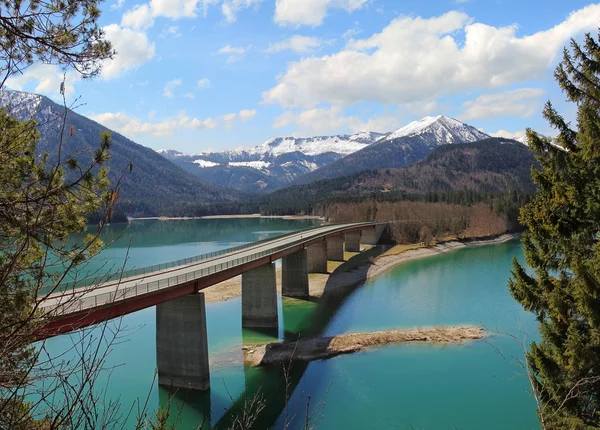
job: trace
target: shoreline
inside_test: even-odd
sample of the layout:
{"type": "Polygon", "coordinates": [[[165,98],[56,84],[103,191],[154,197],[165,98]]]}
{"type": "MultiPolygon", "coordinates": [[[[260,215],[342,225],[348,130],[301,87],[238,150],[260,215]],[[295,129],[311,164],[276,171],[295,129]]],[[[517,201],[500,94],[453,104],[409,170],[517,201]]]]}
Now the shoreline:
{"type": "Polygon", "coordinates": [[[428,247],[416,245],[396,245],[375,259],[373,266],[369,270],[367,274],[367,279],[371,279],[384,273],[398,265],[409,261],[441,254],[464,248],[500,244],[515,240],[520,237],[520,233],[505,233],[498,236],[477,238],[461,240],[453,240],[441,242],[433,246],[428,247]],[[396,250],[400,247],[409,247],[408,249],[396,250]]]}
{"type": "Polygon", "coordinates": [[[146,220],[157,220],[161,221],[180,220],[189,220],[212,219],[251,219],[255,218],[274,219],[283,219],[298,220],[311,219],[324,221],[324,217],[304,215],[282,215],[284,216],[274,215],[270,216],[258,214],[242,214],[240,215],[211,215],[195,217],[168,217],[164,216],[150,217],[133,217],[129,218],[129,221],[146,220]]]}
{"type": "MultiPolygon", "coordinates": [[[[351,252],[345,252],[344,262],[328,261],[328,274],[309,274],[309,295],[313,298],[320,298],[324,293],[326,288],[332,290],[347,288],[363,283],[380,275],[404,263],[418,259],[429,257],[464,248],[505,243],[521,236],[517,233],[507,233],[499,236],[479,238],[466,240],[450,240],[428,247],[420,244],[404,245],[394,245],[379,255],[372,259],[364,249],[361,253],[351,252]]],[[[221,302],[241,296],[241,275],[202,290],[207,303],[221,302]]],[[[281,268],[278,268],[276,273],[277,285],[277,292],[281,295],[281,268]]],[[[296,300],[286,298],[284,300],[296,300]]]]}

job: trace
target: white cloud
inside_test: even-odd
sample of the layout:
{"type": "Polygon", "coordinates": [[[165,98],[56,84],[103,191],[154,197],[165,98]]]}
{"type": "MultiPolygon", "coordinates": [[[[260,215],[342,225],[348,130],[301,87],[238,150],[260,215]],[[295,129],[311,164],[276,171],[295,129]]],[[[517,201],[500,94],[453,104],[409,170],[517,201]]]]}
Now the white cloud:
{"type": "Polygon", "coordinates": [[[232,128],[237,118],[237,114],[235,113],[231,113],[229,114],[223,115],[222,118],[225,128],[229,129],[232,128]]]}
{"type": "Polygon", "coordinates": [[[210,80],[206,78],[201,78],[197,83],[197,87],[201,89],[208,88],[210,87],[210,80]]]}
{"type": "Polygon", "coordinates": [[[166,136],[171,135],[185,128],[199,130],[216,128],[219,124],[212,117],[205,120],[200,120],[196,118],[191,119],[183,113],[175,117],[170,117],[161,121],[153,122],[153,116],[149,116],[147,121],[123,112],[109,112],[90,116],[92,120],[96,121],[109,128],[117,131],[128,137],[135,137],[144,134],[150,134],[154,136],[166,136]]]}
{"type": "Polygon", "coordinates": [[[187,128],[196,130],[215,129],[218,125],[217,121],[213,118],[209,118],[205,120],[199,120],[196,118],[192,119],[187,125],[187,128]]]}
{"type": "Polygon", "coordinates": [[[60,86],[65,77],[65,92],[67,96],[74,95],[74,85],[80,78],[77,72],[73,71],[68,71],[65,76],[63,71],[58,67],[53,65],[36,63],[26,69],[23,74],[14,75],[7,79],[6,86],[15,90],[24,90],[27,84],[31,81],[38,83],[33,91],[39,93],[47,95],[53,98],[58,98],[60,95],[60,86]]]}
{"type": "Polygon", "coordinates": [[[162,17],[169,18],[173,20],[177,20],[187,18],[196,18],[200,9],[206,17],[209,7],[221,5],[221,10],[224,17],[227,22],[234,22],[236,19],[236,14],[240,11],[260,4],[263,0],[151,0],[148,3],[136,5],[124,14],[122,18],[121,25],[131,27],[138,29],[147,28],[153,24],[155,18],[162,17]]]}
{"type": "Polygon", "coordinates": [[[228,55],[227,62],[233,62],[238,60],[242,58],[246,52],[251,46],[251,44],[248,48],[242,47],[238,47],[227,45],[218,50],[217,54],[222,55],[228,55]]]}
{"type": "Polygon", "coordinates": [[[110,79],[115,78],[130,70],[135,69],[153,58],[155,54],[155,45],[149,41],[145,33],[132,30],[128,28],[122,28],[116,24],[112,24],[107,26],[103,27],[106,37],[112,44],[117,53],[112,60],[106,60],[103,67],[102,76],[106,79],[110,79]]]}
{"type": "Polygon", "coordinates": [[[570,38],[583,31],[596,29],[600,16],[600,5],[590,5],[571,14],[565,21],[550,29],[527,36],[518,37],[516,25],[498,28],[475,22],[464,13],[453,11],[440,16],[426,19],[402,16],[395,19],[381,32],[369,38],[350,42],[345,49],[333,55],[305,58],[289,64],[286,72],[278,78],[278,85],[263,93],[263,101],[286,107],[310,108],[322,103],[349,105],[362,101],[369,101],[387,104],[402,104],[433,99],[462,90],[494,89],[542,76],[554,62],[557,55],[570,38]],[[464,33],[464,42],[459,41],[464,33]]]}
{"type": "Polygon", "coordinates": [[[159,35],[159,38],[165,38],[171,36],[175,38],[179,37],[182,35],[179,31],[179,27],[177,26],[165,26],[161,31],[159,35]]]}
{"type": "Polygon", "coordinates": [[[544,89],[534,88],[523,88],[494,94],[483,94],[473,100],[467,101],[463,104],[464,112],[458,116],[463,121],[474,119],[483,118],[488,119],[509,116],[529,117],[539,111],[541,102],[540,99],[545,93],[544,89]]]}
{"type": "Polygon", "coordinates": [[[504,130],[500,130],[495,133],[491,133],[492,136],[513,139],[518,139],[524,136],[525,136],[526,132],[525,130],[513,132],[511,132],[504,130]]]}
{"type": "Polygon", "coordinates": [[[224,128],[230,129],[237,123],[243,123],[253,118],[256,114],[256,110],[243,109],[238,113],[232,113],[226,114],[220,117],[223,122],[224,128]]]}
{"type": "Polygon", "coordinates": [[[298,27],[302,25],[306,25],[315,27],[321,25],[327,15],[329,9],[336,8],[345,10],[350,13],[361,8],[367,4],[370,0],[276,0],[274,20],[278,25],[298,27]]]}
{"type": "Polygon", "coordinates": [[[317,108],[300,111],[294,111],[290,110],[286,111],[275,119],[272,127],[277,129],[288,126],[295,126],[295,131],[293,134],[297,136],[316,135],[327,135],[346,129],[353,133],[361,131],[375,131],[386,132],[395,130],[400,126],[398,116],[387,115],[375,116],[365,122],[358,116],[344,116],[342,109],[336,106],[326,108],[317,108]]]}
{"type": "Polygon", "coordinates": [[[314,51],[317,48],[321,46],[323,42],[319,38],[315,37],[306,36],[298,35],[294,35],[287,39],[277,43],[273,44],[269,44],[269,46],[264,52],[271,53],[275,53],[280,52],[286,50],[292,50],[299,53],[306,53],[314,51]]]}
{"type": "Polygon", "coordinates": [[[224,0],[221,6],[222,12],[227,22],[230,23],[236,21],[236,15],[240,10],[249,8],[253,6],[258,6],[263,0],[224,0]]]}
{"type": "Polygon", "coordinates": [[[130,10],[124,13],[121,20],[121,26],[126,27],[131,27],[135,29],[147,29],[153,24],[154,20],[154,16],[152,11],[149,5],[144,4],[142,5],[136,5],[130,10]]]}
{"type": "Polygon", "coordinates": [[[181,86],[183,80],[179,79],[175,79],[168,82],[166,84],[164,88],[163,95],[166,97],[170,98],[174,98],[174,94],[173,91],[176,87],[181,86]]]}
{"type": "Polygon", "coordinates": [[[120,9],[124,4],[125,0],[117,0],[117,2],[112,4],[110,7],[112,8],[110,9],[120,9]]]}
{"type": "Polygon", "coordinates": [[[256,111],[244,109],[237,113],[226,114],[216,118],[208,118],[203,120],[196,118],[191,118],[183,112],[180,113],[176,116],[165,118],[161,120],[155,120],[155,111],[150,112],[146,120],[128,114],[124,112],[108,112],[89,116],[92,120],[96,121],[109,128],[117,131],[128,137],[136,137],[143,134],[150,134],[154,136],[168,136],[184,129],[197,130],[204,130],[215,129],[220,125],[228,129],[233,127],[235,124],[244,122],[255,116],[256,111]]]}
{"type": "Polygon", "coordinates": [[[239,116],[240,120],[242,123],[247,121],[255,116],[257,112],[255,111],[257,110],[251,110],[245,109],[239,112],[239,116]]]}
{"type": "Polygon", "coordinates": [[[184,93],[183,97],[193,100],[196,98],[194,93],[190,92],[185,94],[184,93]]]}

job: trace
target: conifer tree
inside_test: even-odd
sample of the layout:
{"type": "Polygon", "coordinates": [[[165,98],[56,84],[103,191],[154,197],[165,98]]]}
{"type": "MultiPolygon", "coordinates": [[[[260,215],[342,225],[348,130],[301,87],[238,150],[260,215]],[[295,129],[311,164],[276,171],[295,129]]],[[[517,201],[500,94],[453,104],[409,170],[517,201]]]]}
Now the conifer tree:
{"type": "Polygon", "coordinates": [[[571,49],[565,48],[562,61],[555,71],[555,78],[569,101],[577,105],[576,129],[548,102],[542,113],[550,125],[558,131],[558,136],[552,139],[541,136],[529,129],[527,133],[528,142],[541,166],[531,171],[538,189],[534,199],[521,210],[520,220],[527,229],[522,238],[527,263],[534,271],[529,272],[515,260],[509,287],[511,294],[529,311],[535,314],[540,324],[541,341],[531,343],[527,358],[528,369],[542,427],[548,429],[600,429],[600,127],[600,41],[588,33],[582,45],[571,40],[571,49]]]}

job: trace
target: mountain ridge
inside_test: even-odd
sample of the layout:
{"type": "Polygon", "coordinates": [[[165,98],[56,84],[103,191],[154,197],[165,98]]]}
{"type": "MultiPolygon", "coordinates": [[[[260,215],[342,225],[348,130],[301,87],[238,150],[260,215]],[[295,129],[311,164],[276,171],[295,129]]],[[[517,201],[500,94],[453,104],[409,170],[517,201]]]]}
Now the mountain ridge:
{"type": "Polygon", "coordinates": [[[195,154],[188,154],[168,149],[160,149],[156,151],[187,171],[207,181],[242,191],[258,192],[275,190],[285,186],[295,179],[374,143],[387,134],[374,132],[361,132],[349,135],[343,135],[304,137],[277,137],[268,140],[264,143],[249,149],[218,152],[202,152],[195,154]]]}
{"type": "MultiPolygon", "coordinates": [[[[124,175],[121,185],[121,201],[130,203],[130,216],[154,216],[163,215],[172,206],[183,206],[236,200],[240,197],[238,193],[201,180],[183,170],[149,148],[134,142],[119,133],[69,109],[66,118],[67,131],[72,126],[73,133],[66,132],[63,138],[63,152],[68,155],[77,153],[81,164],[90,164],[93,150],[98,145],[101,131],[108,130],[112,133],[109,166],[109,178],[112,184],[116,183],[121,173],[128,171],[130,161],[133,161],[133,171],[124,175]]],[[[9,112],[19,120],[36,119],[40,136],[36,152],[38,156],[44,152],[48,152],[50,162],[56,161],[56,153],[61,137],[62,116],[65,108],[44,96],[27,92],[8,90],[1,90],[0,95],[0,105],[7,106],[9,112]]]]}
{"type": "Polygon", "coordinates": [[[421,160],[433,149],[441,145],[474,142],[492,137],[469,125],[443,115],[439,115],[435,117],[425,117],[420,120],[414,121],[383,137],[371,145],[353,153],[328,165],[307,174],[293,181],[293,185],[305,184],[323,179],[330,179],[355,173],[365,169],[396,168],[403,167],[421,160]]]}

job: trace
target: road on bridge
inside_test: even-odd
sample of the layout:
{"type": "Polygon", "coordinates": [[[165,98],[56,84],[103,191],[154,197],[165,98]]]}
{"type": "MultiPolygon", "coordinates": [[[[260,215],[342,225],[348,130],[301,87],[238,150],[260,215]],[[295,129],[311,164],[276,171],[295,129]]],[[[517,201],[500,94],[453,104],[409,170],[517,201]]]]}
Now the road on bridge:
{"type": "Polygon", "coordinates": [[[363,222],[361,223],[335,224],[321,226],[276,237],[229,250],[223,250],[219,255],[211,254],[181,261],[195,260],[195,262],[179,265],[167,264],[168,269],[153,271],[136,275],[115,280],[101,282],[90,286],[74,288],[41,297],[38,306],[49,319],[49,323],[38,331],[37,338],[42,339],[83,327],[145,308],[203,289],[298,251],[327,238],[349,232],[375,228],[383,223],[363,222]]]}

